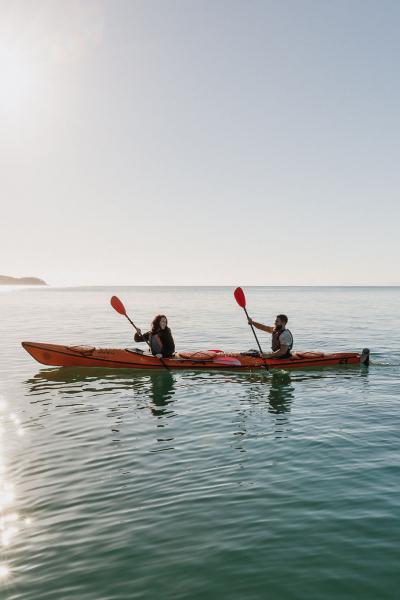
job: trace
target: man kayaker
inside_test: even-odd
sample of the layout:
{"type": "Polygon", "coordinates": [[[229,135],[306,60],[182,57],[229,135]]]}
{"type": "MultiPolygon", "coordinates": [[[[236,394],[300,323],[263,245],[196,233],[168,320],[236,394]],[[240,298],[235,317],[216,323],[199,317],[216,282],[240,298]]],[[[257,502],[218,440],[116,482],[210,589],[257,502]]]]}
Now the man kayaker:
{"type": "Polygon", "coordinates": [[[291,358],[291,350],[293,346],[293,337],[290,331],[286,327],[289,318],[283,314],[279,314],[276,318],[274,327],[269,326],[256,322],[249,318],[248,323],[254,327],[261,330],[272,334],[272,341],[271,345],[272,349],[272,353],[263,353],[264,358],[291,358]]]}

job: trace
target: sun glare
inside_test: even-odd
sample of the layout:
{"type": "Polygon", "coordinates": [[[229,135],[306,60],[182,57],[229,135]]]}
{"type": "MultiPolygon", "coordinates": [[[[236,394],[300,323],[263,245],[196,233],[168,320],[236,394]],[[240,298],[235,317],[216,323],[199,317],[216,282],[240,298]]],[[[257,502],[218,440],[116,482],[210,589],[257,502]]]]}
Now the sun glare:
{"type": "Polygon", "coordinates": [[[0,580],[3,579],[4,579],[9,576],[10,571],[9,567],[5,564],[0,564],[0,580]]]}
{"type": "MultiPolygon", "coordinates": [[[[17,433],[21,426],[21,421],[19,416],[14,412],[8,413],[7,408],[7,403],[0,393],[0,423],[3,428],[3,434],[0,440],[0,551],[0,555],[13,544],[20,531],[30,524],[30,517],[22,518],[15,509],[15,492],[13,483],[8,479],[5,458],[7,446],[8,436],[17,433]]],[[[7,580],[11,572],[10,566],[4,562],[0,562],[0,582],[7,580]]]]}
{"type": "Polygon", "coordinates": [[[25,51],[15,46],[9,46],[0,50],[0,70],[1,104],[8,112],[19,107],[30,99],[34,90],[38,77],[38,67],[25,51]]]}

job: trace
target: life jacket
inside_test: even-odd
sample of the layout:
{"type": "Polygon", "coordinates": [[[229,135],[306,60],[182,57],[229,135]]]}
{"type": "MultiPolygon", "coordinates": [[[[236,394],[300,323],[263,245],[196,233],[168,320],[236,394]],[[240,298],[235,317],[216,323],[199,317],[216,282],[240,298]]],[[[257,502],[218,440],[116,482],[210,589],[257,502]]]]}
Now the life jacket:
{"type": "Polygon", "coordinates": [[[175,346],[173,338],[171,332],[171,331],[168,327],[163,330],[161,329],[155,334],[150,334],[150,344],[153,355],[161,353],[164,358],[169,358],[174,354],[175,350],[175,346]]]}
{"type": "Polygon", "coordinates": [[[285,331],[289,332],[291,337],[291,342],[285,355],[278,357],[281,358],[288,358],[291,356],[291,352],[293,345],[293,337],[289,329],[285,329],[275,330],[275,328],[272,334],[272,351],[274,352],[281,349],[280,339],[279,339],[284,330],[285,331]]]}

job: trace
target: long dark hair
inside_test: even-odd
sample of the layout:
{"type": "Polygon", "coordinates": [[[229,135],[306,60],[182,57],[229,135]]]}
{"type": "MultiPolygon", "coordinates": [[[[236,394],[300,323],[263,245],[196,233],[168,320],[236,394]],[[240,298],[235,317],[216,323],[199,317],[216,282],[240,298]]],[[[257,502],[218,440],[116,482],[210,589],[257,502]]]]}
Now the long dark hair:
{"type": "Polygon", "coordinates": [[[162,318],[166,318],[166,330],[169,330],[167,317],[164,315],[156,315],[153,320],[151,326],[151,333],[152,335],[157,334],[160,329],[160,322],[162,318]]]}

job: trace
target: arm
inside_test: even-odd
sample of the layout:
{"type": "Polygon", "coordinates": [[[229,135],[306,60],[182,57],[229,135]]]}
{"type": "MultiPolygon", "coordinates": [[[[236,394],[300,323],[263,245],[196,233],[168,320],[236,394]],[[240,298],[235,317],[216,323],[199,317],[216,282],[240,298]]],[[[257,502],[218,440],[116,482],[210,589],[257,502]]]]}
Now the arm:
{"type": "Polygon", "coordinates": [[[149,338],[149,333],[142,334],[141,330],[139,328],[138,331],[134,334],[134,338],[135,342],[148,342],[149,338]]]}
{"type": "Polygon", "coordinates": [[[175,344],[174,340],[172,336],[172,333],[171,335],[171,343],[169,349],[169,353],[170,351],[171,356],[174,355],[175,351],[175,344]]]}
{"type": "Polygon", "coordinates": [[[266,332],[268,333],[272,333],[274,328],[254,321],[250,318],[249,317],[248,323],[252,325],[256,328],[266,332]]]}
{"type": "Polygon", "coordinates": [[[289,347],[290,346],[286,345],[282,344],[280,349],[274,352],[267,353],[263,353],[263,358],[278,358],[287,354],[289,347]]]}

